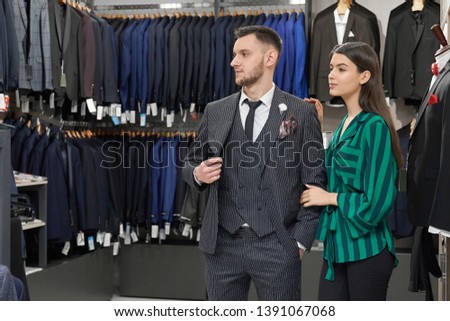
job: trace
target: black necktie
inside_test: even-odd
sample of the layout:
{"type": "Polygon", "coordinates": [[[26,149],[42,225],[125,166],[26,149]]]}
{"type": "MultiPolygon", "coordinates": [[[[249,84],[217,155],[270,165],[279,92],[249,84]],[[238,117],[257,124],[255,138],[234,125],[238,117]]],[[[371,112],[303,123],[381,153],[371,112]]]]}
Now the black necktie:
{"type": "Polygon", "coordinates": [[[244,102],[247,103],[250,109],[245,123],[245,132],[247,137],[252,141],[253,141],[253,132],[254,122],[255,112],[258,107],[262,104],[262,101],[260,101],[252,102],[245,98],[244,102]]]}

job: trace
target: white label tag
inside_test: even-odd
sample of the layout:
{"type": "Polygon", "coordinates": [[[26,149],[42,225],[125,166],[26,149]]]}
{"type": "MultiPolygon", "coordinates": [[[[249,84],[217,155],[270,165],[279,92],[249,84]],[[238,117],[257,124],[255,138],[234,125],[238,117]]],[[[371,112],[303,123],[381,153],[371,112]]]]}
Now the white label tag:
{"type": "Polygon", "coordinates": [[[197,236],[196,241],[199,242],[200,242],[201,230],[202,229],[198,229],[197,232],[197,236]]]}
{"type": "Polygon", "coordinates": [[[86,116],[86,102],[83,101],[81,104],[80,113],[81,116],[86,116]]]}
{"type": "Polygon", "coordinates": [[[186,112],[183,117],[183,122],[185,123],[187,118],[187,114],[189,113],[186,112]]]}
{"type": "Polygon", "coordinates": [[[92,98],[90,98],[86,100],[87,105],[88,109],[91,114],[95,114],[96,112],[96,110],[94,102],[92,98]]]}
{"type": "Polygon", "coordinates": [[[69,252],[71,246],[70,241],[66,241],[63,248],[61,252],[63,255],[67,256],[69,252]]]}
{"type": "Polygon", "coordinates": [[[148,243],[146,244],[150,243],[151,237],[149,236],[151,235],[147,233],[146,236],[145,243],[148,243]]]}
{"type": "MultiPolygon", "coordinates": [[[[24,97],[26,98],[22,101],[22,113],[29,113],[29,101],[28,97],[24,97]]],[[[0,98],[0,101],[4,101],[4,100],[0,98]]]]}
{"type": "Polygon", "coordinates": [[[120,223],[119,228],[119,237],[124,238],[124,232],[123,223],[120,223]]]}
{"type": "Polygon", "coordinates": [[[131,233],[131,227],[129,223],[127,223],[125,233],[124,244],[127,245],[131,244],[130,231],[131,233]]]}
{"type": "Polygon", "coordinates": [[[0,93],[0,111],[4,111],[5,109],[5,97],[3,93],[0,93]]]}
{"type": "Polygon", "coordinates": [[[170,235],[170,230],[171,224],[170,222],[166,222],[165,225],[165,233],[166,235],[170,235]]]}
{"type": "Polygon", "coordinates": [[[117,256],[119,253],[119,249],[120,243],[118,242],[114,242],[113,245],[113,256],[117,256]]]}
{"type": "Polygon", "coordinates": [[[147,104],[146,107],[146,115],[151,115],[151,109],[150,104],[147,104]]]}
{"type": "Polygon", "coordinates": [[[152,103],[150,104],[151,110],[151,115],[155,117],[156,116],[158,115],[158,110],[157,105],[156,103],[152,103]]]}
{"type": "Polygon", "coordinates": [[[158,225],[152,225],[151,230],[151,238],[157,238],[158,236],[158,225]]]}
{"type": "Polygon", "coordinates": [[[102,106],[97,106],[97,115],[96,119],[99,120],[101,120],[103,117],[104,107],[102,106]]]}
{"type": "Polygon", "coordinates": [[[95,250],[94,238],[93,236],[89,236],[88,239],[88,247],[89,251],[91,251],[95,250]]]}
{"type": "Polygon", "coordinates": [[[126,113],[122,113],[120,117],[121,117],[121,124],[126,124],[127,122],[126,113]]]}
{"type": "Polygon", "coordinates": [[[20,95],[18,88],[16,91],[15,89],[15,94],[16,106],[17,108],[21,108],[20,95]]]}
{"type": "Polygon", "coordinates": [[[105,233],[105,235],[103,245],[105,247],[110,247],[111,245],[111,233],[105,233]]]}
{"type": "Polygon", "coordinates": [[[84,234],[83,232],[79,232],[77,235],[77,246],[84,246],[85,244],[85,239],[84,234]]]}
{"type": "Polygon", "coordinates": [[[107,233],[98,231],[96,237],[96,242],[100,244],[101,245],[103,245],[105,236],[105,234],[107,233]]]}
{"type": "Polygon", "coordinates": [[[166,115],[166,109],[167,108],[163,107],[161,109],[161,121],[164,121],[164,119],[166,115]]]}
{"type": "Polygon", "coordinates": [[[121,117],[122,113],[121,109],[121,105],[119,104],[117,105],[116,106],[116,115],[117,117],[121,117]]]}
{"type": "Polygon", "coordinates": [[[55,107],[55,93],[51,93],[50,96],[49,101],[49,105],[50,109],[54,109],[55,107]]]}
{"type": "Polygon", "coordinates": [[[138,242],[138,238],[136,233],[137,232],[133,231],[131,233],[131,238],[133,243],[134,243],[138,242]]]}
{"type": "Polygon", "coordinates": [[[136,122],[136,112],[137,111],[133,110],[130,113],[130,123],[135,124],[136,122]]]}
{"type": "Polygon", "coordinates": [[[78,105],[76,100],[72,101],[71,102],[71,113],[77,113],[78,109],[78,105]]]}
{"type": "Polygon", "coordinates": [[[166,240],[166,236],[165,231],[164,229],[160,229],[159,232],[159,239],[162,240],[166,240]]]}
{"type": "Polygon", "coordinates": [[[43,99],[42,95],[39,95],[39,110],[41,110],[42,112],[43,108],[43,99]]]}
{"type": "Polygon", "coordinates": [[[191,229],[191,225],[186,223],[184,226],[182,233],[182,236],[187,237],[189,236],[189,232],[191,229]]]}
{"type": "Polygon", "coordinates": [[[190,113],[196,112],[195,111],[195,103],[191,103],[190,106],[190,113]]]}
{"type": "Polygon", "coordinates": [[[146,114],[142,113],[144,114],[140,114],[140,126],[142,127],[146,127],[146,114]]]}
{"type": "Polygon", "coordinates": [[[180,102],[179,107],[181,116],[185,115],[184,114],[183,107],[182,109],[182,105],[180,102]]]}

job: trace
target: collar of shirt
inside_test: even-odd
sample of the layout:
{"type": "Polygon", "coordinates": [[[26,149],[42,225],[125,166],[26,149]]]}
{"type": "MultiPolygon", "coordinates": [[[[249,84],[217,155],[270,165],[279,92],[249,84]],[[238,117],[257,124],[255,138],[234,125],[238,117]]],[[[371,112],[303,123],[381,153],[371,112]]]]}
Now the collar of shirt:
{"type": "Polygon", "coordinates": [[[338,14],[338,12],[336,8],[334,12],[335,24],[341,24],[345,25],[347,24],[350,11],[349,9],[346,9],[345,14],[343,16],[338,14]]]}
{"type": "MultiPolygon", "coordinates": [[[[257,100],[262,100],[262,105],[266,107],[266,108],[270,108],[272,102],[275,89],[275,84],[273,83],[271,89],[265,93],[262,97],[257,100]]],[[[243,89],[241,91],[241,95],[239,103],[239,106],[243,106],[243,105],[244,100],[248,98],[250,101],[254,101],[248,97],[245,93],[243,89]]],[[[247,108],[249,108],[247,104],[244,104],[247,108]]]]}

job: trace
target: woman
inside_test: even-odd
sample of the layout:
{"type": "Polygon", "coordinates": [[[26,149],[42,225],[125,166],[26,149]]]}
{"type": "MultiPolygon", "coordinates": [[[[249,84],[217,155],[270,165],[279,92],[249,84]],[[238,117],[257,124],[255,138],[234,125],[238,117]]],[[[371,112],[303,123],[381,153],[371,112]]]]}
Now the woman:
{"type": "MultiPolygon", "coordinates": [[[[393,237],[388,225],[387,218],[393,210],[396,193],[395,181],[397,170],[403,163],[397,135],[386,103],[382,86],[379,63],[376,53],[369,45],[359,42],[349,42],[335,47],[331,53],[329,80],[329,91],[332,96],[340,96],[344,99],[348,113],[336,130],[326,156],[328,180],[328,191],[309,185],[302,194],[300,201],[303,206],[326,206],[321,215],[318,230],[318,238],[324,242],[323,263],[319,288],[319,300],[386,300],[387,288],[392,271],[397,262],[395,254],[393,237]]],[[[314,101],[320,110],[320,102],[314,101]]]]}

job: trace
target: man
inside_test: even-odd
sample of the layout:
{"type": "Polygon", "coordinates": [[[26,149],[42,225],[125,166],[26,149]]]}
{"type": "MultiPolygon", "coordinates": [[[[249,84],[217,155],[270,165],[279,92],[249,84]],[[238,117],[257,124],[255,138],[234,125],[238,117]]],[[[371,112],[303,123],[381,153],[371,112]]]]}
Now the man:
{"type": "Polygon", "coordinates": [[[310,248],[314,239],[320,208],[307,209],[299,205],[299,197],[306,183],[325,187],[325,178],[321,132],[314,106],[282,91],[273,84],[274,71],[281,52],[281,39],[273,29],[261,26],[246,26],[237,30],[231,65],[235,69],[236,83],[243,87],[240,92],[209,104],[206,108],[200,125],[198,138],[185,158],[184,179],[199,190],[209,189],[209,197],[203,221],[200,248],[204,252],[206,267],[206,283],[209,300],[247,300],[250,282],[254,282],[260,300],[301,300],[301,259],[305,251],[310,248]],[[259,100],[260,104],[253,104],[259,100]]]}

